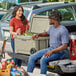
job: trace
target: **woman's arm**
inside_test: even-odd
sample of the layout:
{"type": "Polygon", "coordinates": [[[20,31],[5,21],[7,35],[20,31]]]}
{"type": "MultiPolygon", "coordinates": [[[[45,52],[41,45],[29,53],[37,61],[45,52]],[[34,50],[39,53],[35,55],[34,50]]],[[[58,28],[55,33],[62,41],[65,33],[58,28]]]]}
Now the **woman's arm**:
{"type": "Polygon", "coordinates": [[[30,26],[31,23],[29,21],[27,25],[30,26]]]}
{"type": "Polygon", "coordinates": [[[13,26],[10,26],[10,34],[13,35],[17,35],[17,32],[13,32],[13,26]]]}

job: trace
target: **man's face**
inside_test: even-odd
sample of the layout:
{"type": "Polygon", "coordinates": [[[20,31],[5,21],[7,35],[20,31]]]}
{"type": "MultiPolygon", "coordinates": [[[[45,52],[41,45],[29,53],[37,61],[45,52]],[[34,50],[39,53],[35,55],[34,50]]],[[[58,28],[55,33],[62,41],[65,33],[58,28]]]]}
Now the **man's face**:
{"type": "Polygon", "coordinates": [[[52,25],[53,24],[54,26],[55,20],[56,19],[49,19],[49,24],[52,25]]]}
{"type": "Polygon", "coordinates": [[[58,20],[54,19],[49,19],[49,24],[54,26],[55,27],[59,26],[60,24],[60,22],[58,20]]]}

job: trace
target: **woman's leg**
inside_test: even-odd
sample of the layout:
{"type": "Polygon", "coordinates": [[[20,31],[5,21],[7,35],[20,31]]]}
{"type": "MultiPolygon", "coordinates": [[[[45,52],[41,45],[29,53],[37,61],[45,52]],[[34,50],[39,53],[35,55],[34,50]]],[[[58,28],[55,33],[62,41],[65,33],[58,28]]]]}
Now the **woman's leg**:
{"type": "Polygon", "coordinates": [[[13,54],[15,54],[15,50],[14,39],[11,39],[11,45],[13,52],[13,54]]]}
{"type": "MultiPolygon", "coordinates": [[[[22,63],[22,60],[15,58],[14,59],[15,65],[19,66],[20,67],[22,63]]],[[[11,39],[11,44],[13,52],[13,56],[15,53],[15,48],[14,39],[11,39]]]]}

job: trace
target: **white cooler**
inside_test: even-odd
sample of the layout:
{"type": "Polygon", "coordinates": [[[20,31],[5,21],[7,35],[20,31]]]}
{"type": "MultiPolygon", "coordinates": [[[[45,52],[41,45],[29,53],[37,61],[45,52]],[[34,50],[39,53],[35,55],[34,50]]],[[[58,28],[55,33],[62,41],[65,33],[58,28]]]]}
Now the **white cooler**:
{"type": "MultiPolygon", "coordinates": [[[[32,36],[28,35],[30,36],[17,35],[19,36],[15,36],[15,52],[17,53],[28,54],[29,55],[34,53],[39,50],[43,49],[48,48],[49,44],[48,46],[49,42],[48,44],[49,38],[50,37],[40,37],[34,40],[32,40],[32,36]]],[[[41,33],[48,30],[49,26],[50,27],[48,19],[48,16],[37,16],[39,15],[36,16],[32,18],[32,22],[30,28],[30,33],[36,33],[34,34],[38,33],[41,33]]]]}

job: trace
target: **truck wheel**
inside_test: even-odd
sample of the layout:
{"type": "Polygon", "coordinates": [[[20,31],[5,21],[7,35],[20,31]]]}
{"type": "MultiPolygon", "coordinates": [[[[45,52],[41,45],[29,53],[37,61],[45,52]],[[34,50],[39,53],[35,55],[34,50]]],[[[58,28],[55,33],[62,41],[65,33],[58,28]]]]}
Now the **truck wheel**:
{"type": "Polygon", "coordinates": [[[55,66],[55,67],[54,71],[59,74],[63,74],[65,73],[61,70],[60,66],[55,66]]]}
{"type": "Polygon", "coordinates": [[[37,50],[35,48],[31,48],[30,53],[30,54],[34,54],[37,50]]]}

